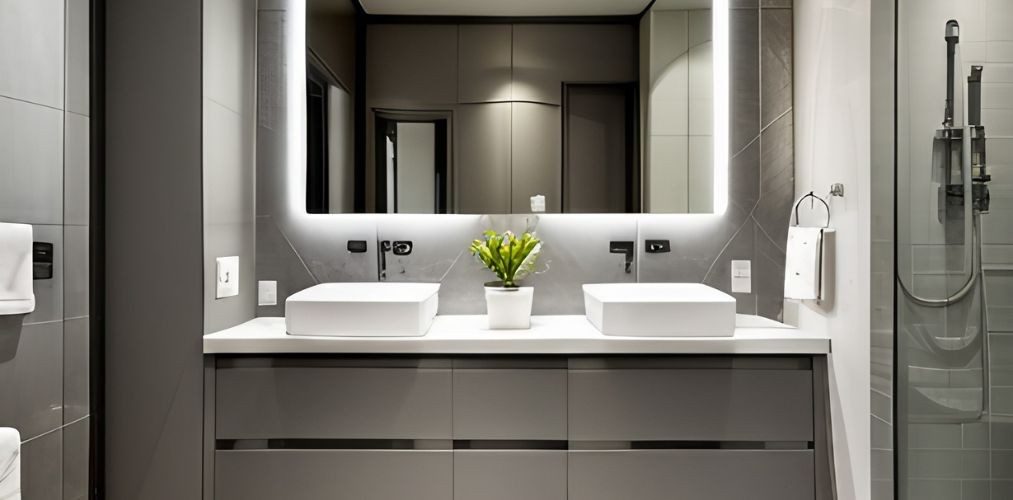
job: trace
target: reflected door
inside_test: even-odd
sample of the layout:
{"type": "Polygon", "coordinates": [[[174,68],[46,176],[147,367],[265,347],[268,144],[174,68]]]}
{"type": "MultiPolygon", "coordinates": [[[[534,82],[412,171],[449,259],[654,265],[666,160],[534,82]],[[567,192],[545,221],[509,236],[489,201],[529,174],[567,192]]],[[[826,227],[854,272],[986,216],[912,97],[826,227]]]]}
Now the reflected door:
{"type": "Polygon", "coordinates": [[[636,98],[634,84],[567,84],[565,88],[563,195],[563,211],[567,213],[631,213],[640,211],[636,133],[636,98]]]}

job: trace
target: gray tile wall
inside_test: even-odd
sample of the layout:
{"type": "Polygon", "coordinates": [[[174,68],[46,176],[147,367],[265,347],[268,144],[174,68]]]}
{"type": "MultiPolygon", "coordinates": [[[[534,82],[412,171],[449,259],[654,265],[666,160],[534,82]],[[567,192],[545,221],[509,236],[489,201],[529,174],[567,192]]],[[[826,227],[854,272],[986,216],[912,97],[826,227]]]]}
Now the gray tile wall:
{"type": "MultiPolygon", "coordinates": [[[[284,108],[278,106],[283,88],[259,88],[261,125],[258,130],[257,221],[257,280],[277,280],[279,305],[256,308],[258,316],[283,316],[285,296],[318,282],[377,280],[377,239],[413,239],[415,252],[404,258],[388,257],[389,280],[442,282],[440,312],[444,314],[483,314],[482,283],[492,280],[466,251],[468,243],[486,228],[522,230],[532,225],[546,243],[539,272],[528,281],[536,286],[534,314],[583,314],[582,282],[677,281],[703,282],[730,291],[730,260],[753,260],[753,293],[736,294],[740,312],[782,319],[784,252],[789,213],[794,194],[792,90],[792,12],[789,1],[739,2],[732,12],[732,160],[730,168],[730,206],[724,215],[517,215],[391,216],[373,215],[311,216],[294,211],[285,196],[294,189],[284,171],[284,108]],[[625,272],[622,256],[607,252],[611,240],[637,241],[639,250],[630,273],[625,272]],[[642,243],[647,238],[671,239],[672,254],[645,254],[642,243]],[[369,253],[352,255],[344,249],[348,239],[368,240],[369,253]]],[[[452,79],[445,88],[467,88],[466,97],[485,86],[452,79]]],[[[471,73],[452,73],[466,80],[471,73]]],[[[262,23],[262,34],[272,25],[262,23]]]]}
{"type": "Polygon", "coordinates": [[[255,160],[256,0],[205,0],[203,24],[203,192],[204,226],[205,332],[217,331],[253,318],[256,300],[255,265],[255,160]],[[216,257],[239,256],[239,296],[216,299],[216,257]]]}
{"type": "Polygon", "coordinates": [[[35,282],[36,311],[24,317],[0,317],[0,425],[19,429],[23,440],[23,495],[27,500],[87,499],[91,408],[89,397],[89,75],[90,2],[86,0],[39,0],[0,3],[0,46],[16,48],[0,51],[0,221],[33,224],[35,240],[53,243],[56,251],[54,279],[35,282]]]}

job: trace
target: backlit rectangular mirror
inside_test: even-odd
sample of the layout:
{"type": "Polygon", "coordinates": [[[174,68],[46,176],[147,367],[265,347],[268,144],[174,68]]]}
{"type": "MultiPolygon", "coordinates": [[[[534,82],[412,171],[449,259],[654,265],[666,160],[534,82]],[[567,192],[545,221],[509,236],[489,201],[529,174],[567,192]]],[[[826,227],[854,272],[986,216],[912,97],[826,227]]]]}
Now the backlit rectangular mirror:
{"type": "Polygon", "coordinates": [[[399,0],[306,0],[306,86],[288,91],[305,93],[306,154],[305,169],[306,212],[319,213],[721,213],[728,199],[729,57],[728,0],[630,0],[518,3],[483,0],[433,3],[399,0]]]}

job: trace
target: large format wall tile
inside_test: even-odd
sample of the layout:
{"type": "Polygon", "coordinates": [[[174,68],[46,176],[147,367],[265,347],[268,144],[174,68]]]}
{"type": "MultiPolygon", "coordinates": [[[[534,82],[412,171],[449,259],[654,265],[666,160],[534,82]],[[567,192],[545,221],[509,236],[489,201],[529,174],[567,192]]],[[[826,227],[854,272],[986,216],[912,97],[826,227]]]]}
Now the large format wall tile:
{"type": "Polygon", "coordinates": [[[63,500],[85,500],[89,498],[88,493],[89,478],[88,477],[90,452],[90,418],[85,418],[63,428],[63,468],[62,472],[63,484],[63,500]]]}
{"type": "Polygon", "coordinates": [[[755,235],[754,257],[752,267],[753,276],[752,281],[753,290],[757,298],[757,315],[783,321],[785,258],[785,251],[777,246],[758,225],[755,235]]]}
{"type": "Polygon", "coordinates": [[[85,225],[89,224],[90,206],[90,147],[89,143],[90,121],[88,117],[69,112],[64,114],[64,167],[63,172],[64,224],[85,225]]]}
{"type": "Polygon", "coordinates": [[[761,56],[760,60],[761,70],[761,119],[760,123],[762,127],[769,125],[772,121],[792,107],[793,50],[792,29],[792,9],[762,9],[760,14],[761,38],[761,56]]]}
{"type": "Polygon", "coordinates": [[[90,0],[66,0],[66,87],[65,92],[66,110],[75,113],[86,116],[90,115],[90,0]]]}
{"type": "MultiPolygon", "coordinates": [[[[0,221],[45,224],[60,224],[63,220],[63,113],[58,110],[7,98],[0,96],[0,221]]],[[[4,4],[18,4],[34,2],[8,2],[4,4]]],[[[12,72],[4,70],[0,74],[8,74],[12,72]]],[[[4,67],[0,61],[0,69],[4,67]]]]}
{"type": "Polygon", "coordinates": [[[746,147],[739,151],[730,158],[728,167],[729,171],[728,179],[729,183],[729,206],[747,214],[752,212],[760,197],[760,155],[761,149],[759,140],[752,142],[746,147]]]}
{"type": "Polygon", "coordinates": [[[22,449],[22,497],[26,500],[63,500],[63,431],[58,429],[50,433],[23,444],[22,449]]]}
{"type": "Polygon", "coordinates": [[[248,0],[206,0],[204,3],[203,42],[204,69],[203,82],[204,96],[237,113],[245,114],[252,113],[254,108],[254,87],[251,83],[255,78],[255,43],[247,43],[255,38],[256,10],[256,2],[248,0]]]}
{"type": "Polygon", "coordinates": [[[15,320],[20,318],[0,316],[0,426],[13,427],[19,431],[23,440],[31,439],[62,425],[63,378],[62,374],[63,358],[63,322],[54,322],[20,327],[15,320]]]}
{"type": "Polygon", "coordinates": [[[761,229],[779,249],[784,249],[787,242],[788,220],[794,200],[794,153],[792,145],[793,129],[793,114],[788,113],[764,130],[761,137],[760,176],[760,199],[754,215],[761,229]]]}
{"type": "Polygon", "coordinates": [[[64,226],[63,284],[64,298],[64,310],[63,314],[65,318],[75,318],[89,315],[89,228],[85,226],[64,226]]]}
{"type": "Polygon", "coordinates": [[[90,414],[90,395],[89,391],[90,373],[90,357],[89,353],[90,337],[90,320],[87,316],[82,318],[69,319],[64,322],[63,337],[63,403],[64,411],[63,422],[68,423],[77,420],[90,414]]]}
{"type": "MultiPolygon", "coordinates": [[[[59,109],[64,107],[64,0],[37,0],[25,1],[16,0],[0,3],[0,95],[59,109]]],[[[0,118],[6,114],[0,109],[0,118]]]]}
{"type": "Polygon", "coordinates": [[[759,51],[755,49],[759,36],[759,12],[755,9],[732,9],[730,13],[730,103],[730,152],[735,154],[756,138],[760,129],[760,70],[759,51]]]}
{"type": "Polygon", "coordinates": [[[72,322],[65,333],[64,315],[87,316],[89,304],[88,236],[89,210],[89,86],[91,1],[85,0],[0,1],[0,220],[33,224],[34,241],[54,244],[53,278],[33,281],[37,309],[28,316],[0,317],[0,425],[19,429],[22,439],[22,485],[24,499],[58,500],[64,497],[63,471],[76,475],[78,498],[86,498],[89,467],[87,449],[89,430],[87,424],[77,426],[79,441],[84,440],[84,457],[66,465],[62,460],[64,415],[82,417],[89,412],[89,350],[87,317],[72,322]]]}

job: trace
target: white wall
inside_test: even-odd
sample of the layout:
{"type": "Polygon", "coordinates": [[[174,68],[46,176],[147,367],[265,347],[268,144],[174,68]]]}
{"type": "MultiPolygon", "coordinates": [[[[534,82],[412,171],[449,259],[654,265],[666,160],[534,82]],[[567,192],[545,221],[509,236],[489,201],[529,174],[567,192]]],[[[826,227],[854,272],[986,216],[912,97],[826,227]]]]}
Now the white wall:
{"type": "Polygon", "coordinates": [[[256,16],[257,2],[253,0],[204,0],[202,33],[203,69],[203,118],[202,122],[204,255],[205,303],[205,332],[210,333],[239,324],[254,317],[256,304],[255,269],[255,213],[256,97],[255,93],[256,65],[256,16]],[[216,257],[238,256],[240,260],[239,295],[216,300],[216,257]]]}
{"type": "Polygon", "coordinates": [[[870,75],[870,0],[795,0],[795,19],[796,193],[802,194],[813,190],[823,195],[835,181],[845,184],[846,197],[832,200],[834,226],[837,231],[835,300],[826,307],[803,305],[799,307],[798,318],[800,328],[826,330],[831,335],[833,353],[830,359],[831,404],[838,498],[860,500],[870,499],[870,303],[870,75]]]}

